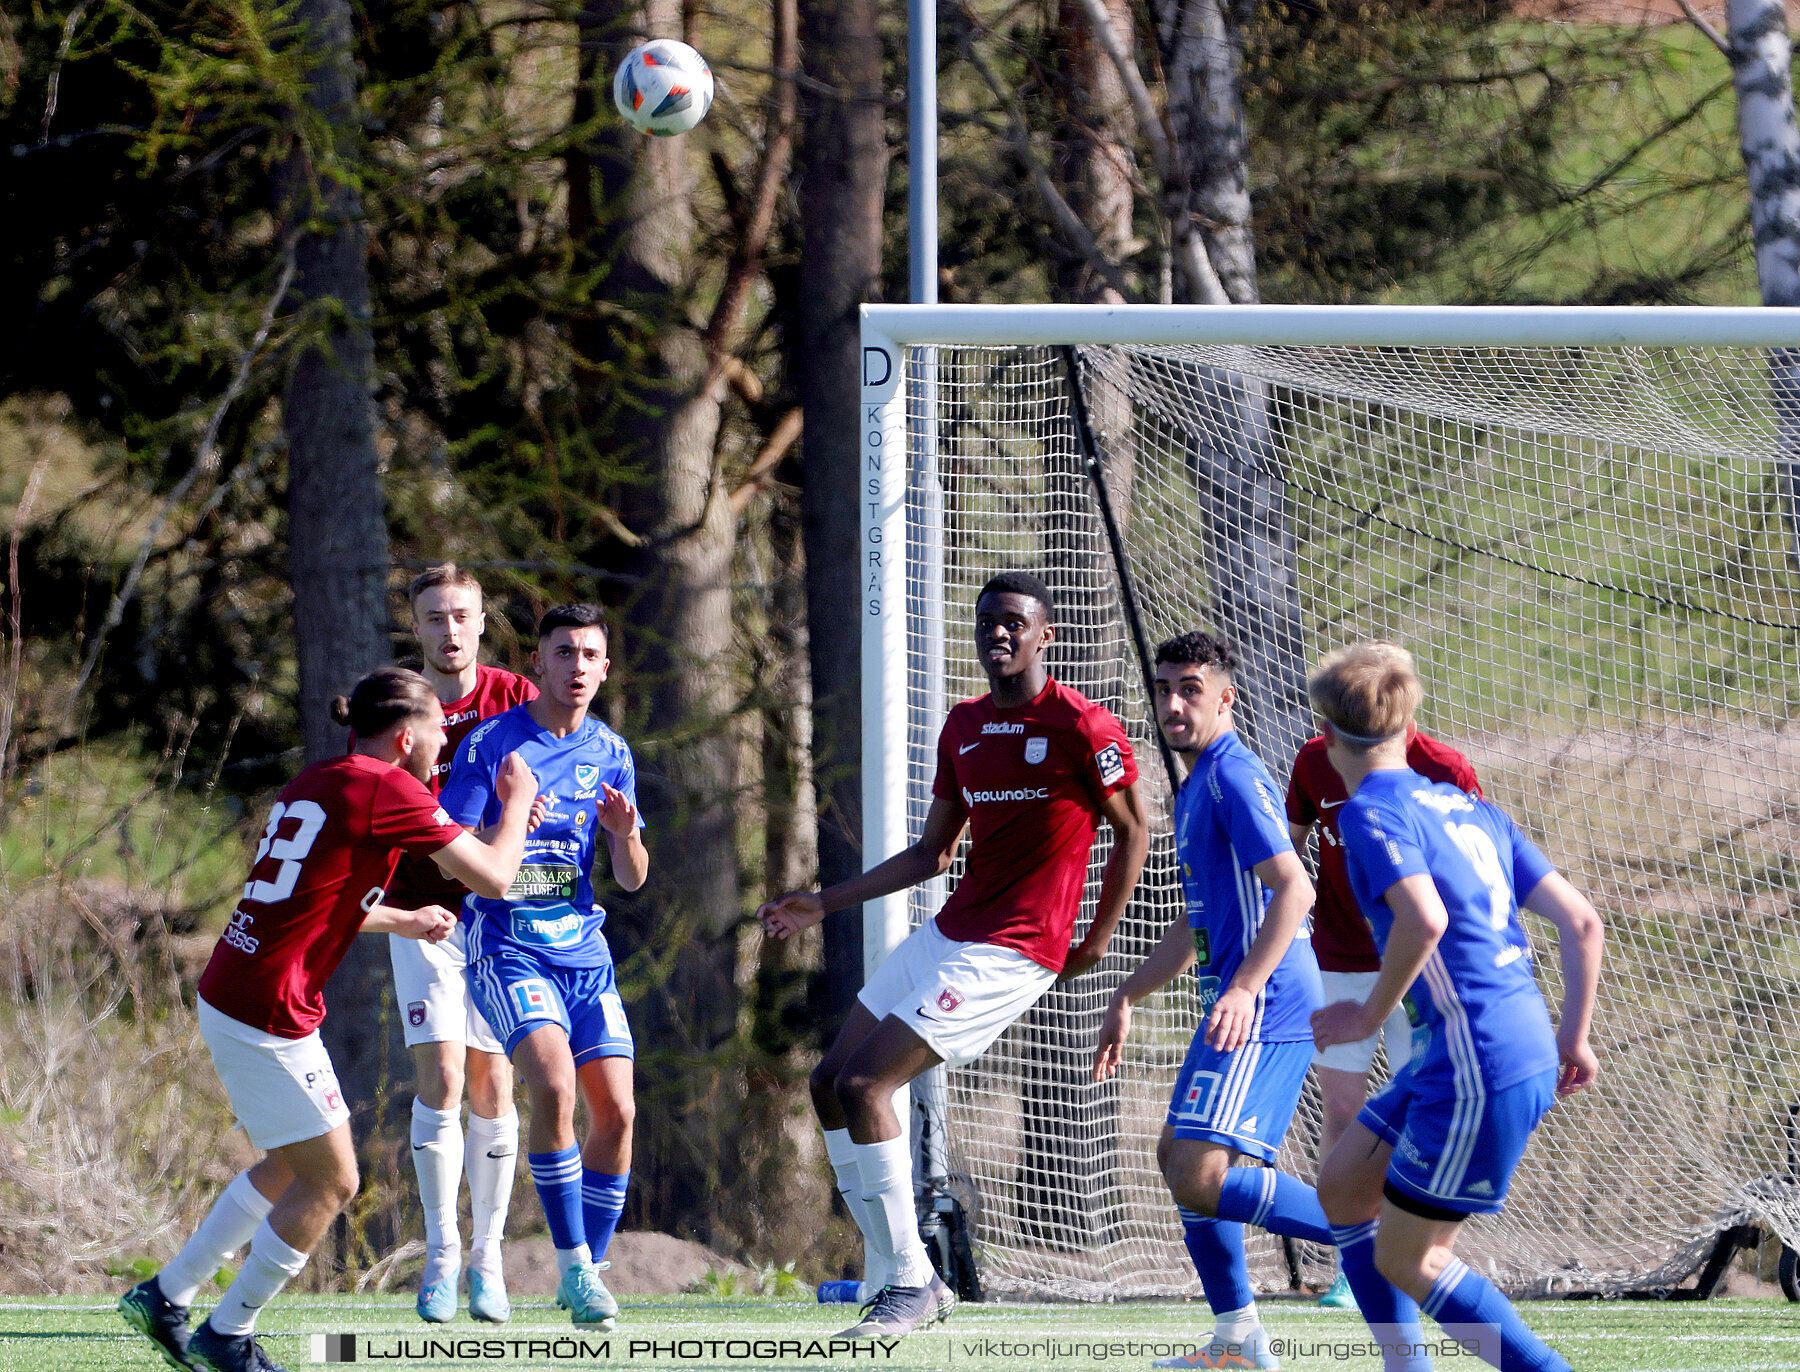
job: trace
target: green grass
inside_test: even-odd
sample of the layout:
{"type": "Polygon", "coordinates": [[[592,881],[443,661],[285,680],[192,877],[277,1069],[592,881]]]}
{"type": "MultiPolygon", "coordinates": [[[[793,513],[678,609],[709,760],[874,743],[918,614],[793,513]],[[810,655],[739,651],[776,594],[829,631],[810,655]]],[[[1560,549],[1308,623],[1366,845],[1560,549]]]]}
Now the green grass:
{"type": "MultiPolygon", "coordinates": [[[[613,1334],[580,1333],[585,1352],[566,1344],[557,1359],[552,1341],[574,1335],[566,1319],[546,1301],[520,1302],[508,1327],[473,1325],[465,1319],[429,1329],[413,1317],[407,1296],[337,1297],[298,1293],[271,1306],[262,1323],[269,1353],[292,1370],[311,1365],[312,1334],[357,1334],[358,1366],[498,1368],[617,1365],[644,1367],[951,1367],[976,1372],[1046,1367],[1148,1366],[1150,1356],[1127,1346],[1187,1342],[1209,1329],[1203,1304],[1136,1302],[1107,1305],[982,1305],[962,1307],[949,1324],[885,1348],[863,1345],[857,1355],[825,1343],[855,1315],[851,1308],[763,1298],[720,1299],[707,1295],[627,1299],[613,1334]],[[474,1348],[455,1349],[456,1340],[517,1341],[517,1356],[482,1357],[474,1348]],[[753,1341],[778,1342],[759,1356],[753,1341]],[[534,1339],[545,1351],[530,1355],[534,1339]]],[[[1722,1300],[1708,1303],[1540,1302],[1525,1305],[1524,1314],[1583,1372],[1657,1372],[1800,1368],[1800,1307],[1769,1300],[1722,1300]]],[[[0,1301],[0,1372],[124,1372],[164,1368],[140,1338],[124,1329],[108,1299],[81,1297],[0,1301]]],[[[1264,1303],[1265,1320],[1277,1336],[1316,1342],[1357,1337],[1364,1327],[1356,1315],[1273,1299],[1264,1303]]],[[[1335,1358],[1329,1353],[1283,1359],[1290,1372],[1362,1371],[1378,1365],[1368,1357],[1335,1358]]],[[[1440,1369],[1460,1364],[1440,1357],[1440,1369]]]]}

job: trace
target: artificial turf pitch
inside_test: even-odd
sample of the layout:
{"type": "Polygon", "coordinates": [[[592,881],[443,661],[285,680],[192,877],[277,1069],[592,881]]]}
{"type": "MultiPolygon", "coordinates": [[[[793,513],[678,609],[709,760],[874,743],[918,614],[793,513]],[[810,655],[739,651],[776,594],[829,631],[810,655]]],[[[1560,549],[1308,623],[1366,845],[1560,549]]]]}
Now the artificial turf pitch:
{"type": "MultiPolygon", "coordinates": [[[[331,1365],[353,1350],[357,1367],[498,1369],[615,1366],[635,1368],[954,1368],[964,1372],[1018,1372],[1030,1368],[1147,1367],[1153,1357],[1188,1346],[1211,1327],[1203,1304],[1164,1301],[1085,1305],[980,1304],[961,1307],[948,1323],[889,1344],[832,1345],[830,1336],[855,1320],[855,1308],[751,1297],[676,1296],[628,1299],[614,1332],[578,1331],[546,1301],[519,1302],[508,1326],[474,1324],[462,1312],[451,1325],[427,1326],[416,1319],[407,1296],[332,1296],[295,1292],[266,1311],[260,1332],[272,1357],[289,1369],[331,1365]]],[[[1531,1302],[1522,1307],[1528,1321],[1582,1372],[1716,1372],[1722,1369],[1800,1369],[1800,1306],[1769,1299],[1669,1303],[1613,1301],[1531,1302]]],[[[0,1372],[167,1372],[147,1342],[124,1326],[110,1300],[94,1297],[0,1299],[0,1372]]],[[[1350,1346],[1365,1332],[1358,1316],[1294,1301],[1264,1300],[1265,1321],[1274,1336],[1290,1342],[1281,1363],[1292,1372],[1373,1372],[1380,1363],[1350,1346]]],[[[1479,1366],[1473,1358],[1439,1355],[1438,1369],[1479,1366]]]]}

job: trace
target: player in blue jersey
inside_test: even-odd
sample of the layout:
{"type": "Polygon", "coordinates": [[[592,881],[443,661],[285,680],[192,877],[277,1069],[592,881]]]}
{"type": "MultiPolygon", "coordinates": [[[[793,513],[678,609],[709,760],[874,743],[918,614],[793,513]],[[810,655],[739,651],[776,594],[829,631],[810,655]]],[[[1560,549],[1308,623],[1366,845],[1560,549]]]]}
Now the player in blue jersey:
{"type": "Polygon", "coordinates": [[[1339,821],[1351,886],[1382,952],[1382,971],[1367,999],[1324,1006],[1313,1019],[1318,1047],[1364,1038],[1409,994],[1416,1037],[1409,1066],[1368,1103],[1322,1165],[1318,1189],[1359,1308],[1388,1349],[1390,1370],[1423,1365],[1404,1348],[1417,1341],[1419,1306],[1495,1366],[1539,1372],[1568,1368],[1567,1362],[1530,1330],[1501,1292],[1454,1257],[1453,1245],[1468,1215],[1499,1212],[1531,1131],[1555,1101],[1591,1083],[1598,1065],[1588,1041],[1604,935],[1600,915],[1496,806],[1411,771],[1405,761],[1407,733],[1423,694],[1409,653],[1389,643],[1362,643],[1326,656],[1308,683],[1313,705],[1323,721],[1329,759],[1350,792],[1339,821]],[[1552,922],[1557,931],[1565,991],[1559,1025],[1553,1030],[1518,913],[1521,905],[1552,922]]]}
{"type": "Polygon", "coordinates": [[[600,1278],[600,1265],[624,1207],[632,1146],[634,1045],[617,985],[592,876],[603,832],[613,880],[626,891],[640,888],[649,870],[635,795],[635,766],[627,743],[586,711],[610,666],[602,612],[592,605],[564,605],[543,615],[533,660],[541,695],[482,723],[459,751],[442,794],[443,808],[459,823],[484,829],[498,814],[494,780],[501,760],[516,749],[537,778],[537,824],[528,835],[518,875],[504,898],[468,897],[463,906],[472,997],[526,1083],[531,1108],[527,1160],[553,1236],[561,1278],[557,1298],[576,1324],[610,1328],[619,1306],[600,1278]],[[590,1115],[588,1138],[577,1147],[573,1113],[578,1092],[590,1115]]]}
{"type": "Polygon", "coordinates": [[[1281,1234],[1330,1243],[1329,1229],[1312,1188],[1272,1167],[1233,1166],[1240,1154],[1271,1163],[1291,1121],[1313,1053],[1311,1019],[1320,1002],[1320,975],[1304,926],[1315,892],[1292,843],[1280,794],[1266,767],[1239,738],[1232,723],[1239,658],[1230,643],[1194,631],[1160,644],[1155,658],[1159,723],[1169,746],[1189,760],[1189,774],[1176,799],[1175,834],[1186,912],[1114,995],[1101,1030],[1092,1076],[1100,1081],[1117,1069],[1135,1003],[1193,965],[1203,1020],[1178,1077],[1158,1147],[1159,1166],[1181,1213],[1185,1239],[1216,1320],[1213,1333],[1195,1354],[1157,1362],[1166,1367],[1278,1367],[1253,1297],[1244,1252],[1244,1221],[1281,1234]]]}

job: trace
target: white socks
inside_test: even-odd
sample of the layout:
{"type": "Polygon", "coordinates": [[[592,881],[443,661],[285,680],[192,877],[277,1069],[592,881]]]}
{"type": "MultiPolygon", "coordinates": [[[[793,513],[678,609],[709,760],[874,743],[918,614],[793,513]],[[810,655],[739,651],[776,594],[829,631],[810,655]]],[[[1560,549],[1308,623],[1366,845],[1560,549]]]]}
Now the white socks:
{"type": "Polygon", "coordinates": [[[1253,1300],[1249,1305],[1233,1311],[1215,1314],[1214,1340],[1224,1344],[1242,1343],[1256,1330],[1260,1323],[1259,1315],[1256,1305],[1253,1300]]]}
{"type": "Polygon", "coordinates": [[[933,1271],[918,1232],[909,1138],[904,1132],[897,1138],[870,1144],[853,1144],[864,1197],[869,1206],[870,1243],[888,1264],[887,1282],[899,1287],[921,1287],[931,1282],[933,1271]]]}
{"type": "Polygon", "coordinates": [[[411,1140],[412,1154],[424,1214],[427,1251],[434,1258],[448,1250],[456,1251],[460,1263],[461,1238],[458,1226],[457,1199],[463,1168],[464,1143],[459,1103],[447,1110],[437,1111],[415,1096],[412,1106],[411,1140]]]}
{"type": "Polygon", "coordinates": [[[836,1187],[864,1239],[865,1247],[864,1283],[874,1291],[886,1283],[889,1264],[880,1254],[874,1235],[876,1231],[872,1217],[874,1203],[865,1199],[855,1145],[847,1128],[823,1131],[829,1160],[836,1179],[836,1187]]]}
{"type": "Polygon", "coordinates": [[[471,1194],[472,1224],[470,1266],[494,1279],[501,1275],[500,1245],[509,1209],[516,1171],[520,1122],[516,1109],[497,1119],[487,1119],[471,1111],[468,1122],[467,1149],[464,1165],[471,1194]]]}
{"type": "Polygon", "coordinates": [[[156,1275],[163,1296],[178,1307],[191,1305],[201,1286],[213,1278],[223,1263],[249,1242],[272,1208],[273,1202],[261,1196],[246,1173],[240,1173],[225,1189],[200,1226],[176,1257],[156,1275]]]}
{"type": "Polygon", "coordinates": [[[260,1311],[307,1263],[309,1255],[293,1248],[277,1235],[265,1218],[254,1232],[249,1258],[217,1307],[208,1318],[215,1331],[230,1336],[243,1336],[253,1331],[260,1311]]]}
{"type": "Polygon", "coordinates": [[[560,1275],[566,1275],[571,1268],[579,1263],[589,1263],[593,1261],[589,1246],[584,1243],[571,1249],[555,1249],[555,1255],[560,1275]]]}

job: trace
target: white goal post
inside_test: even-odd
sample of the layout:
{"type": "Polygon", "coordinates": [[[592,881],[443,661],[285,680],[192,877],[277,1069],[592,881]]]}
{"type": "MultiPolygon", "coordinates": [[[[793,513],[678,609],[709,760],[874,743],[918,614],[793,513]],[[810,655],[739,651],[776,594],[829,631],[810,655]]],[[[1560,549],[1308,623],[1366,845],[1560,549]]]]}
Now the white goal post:
{"type": "MultiPolygon", "coordinates": [[[[1182,908],[1173,884],[1168,791],[1110,556],[1072,422],[1066,348],[1074,350],[1150,642],[1195,626],[1230,633],[1247,657],[1240,725],[1280,782],[1310,724],[1299,683],[1321,651],[1376,634],[1411,646],[1426,680],[1425,727],[1470,755],[1485,786],[1593,899],[1609,923],[1608,960],[1595,1024],[1600,1080],[1547,1118],[1520,1170],[1506,1214],[1471,1224],[1463,1256],[1516,1292],[1614,1291],[1677,1282],[1706,1258],[1720,1229],[1745,1223],[1800,1248],[1800,1046],[1800,366],[1800,309],[869,305],[864,307],[860,455],[864,852],[871,865],[912,841],[928,803],[936,734],[948,704],[986,689],[971,648],[972,595],[993,571],[1024,567],[1045,577],[1060,601],[1053,672],[1121,716],[1137,747],[1155,838],[1140,892],[1102,969],[1053,992],[977,1063],[946,1077],[943,1153],[925,1167],[968,1210],[987,1288],[1086,1298],[1199,1291],[1152,1157],[1168,1090],[1195,1022],[1185,977],[1141,1007],[1121,1080],[1098,1088],[1085,1082],[1093,1034],[1109,994],[1182,908]]],[[[864,906],[867,971],[943,899],[944,882],[864,906]]],[[[1252,1272],[1267,1289],[1328,1279],[1328,1253],[1256,1239],[1252,1272]]],[[[1279,1165],[1312,1178],[1320,1110],[1310,1084],[1279,1165]]],[[[1560,992],[1552,940],[1536,926],[1537,974],[1554,1009],[1560,992]]],[[[1105,830],[1081,918],[1091,916],[1105,830]]]]}

